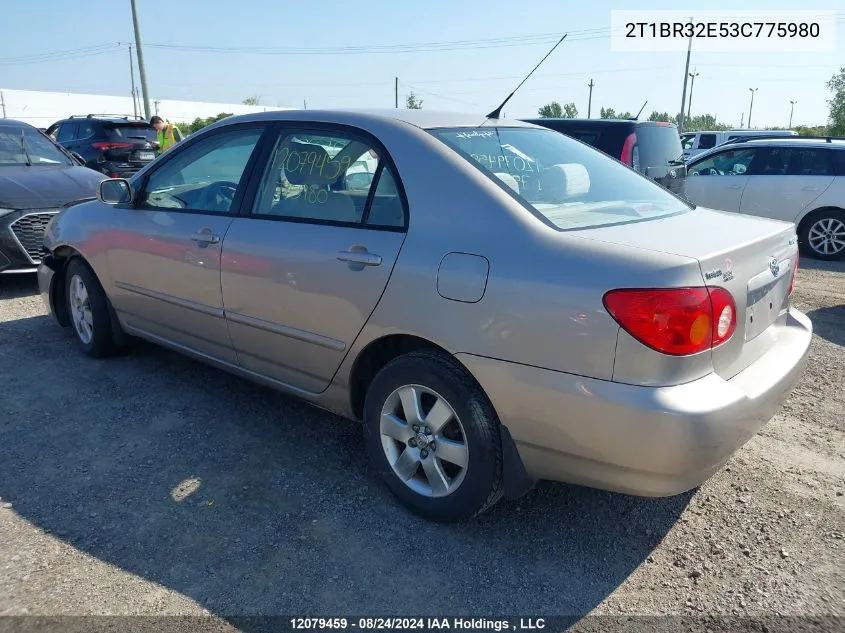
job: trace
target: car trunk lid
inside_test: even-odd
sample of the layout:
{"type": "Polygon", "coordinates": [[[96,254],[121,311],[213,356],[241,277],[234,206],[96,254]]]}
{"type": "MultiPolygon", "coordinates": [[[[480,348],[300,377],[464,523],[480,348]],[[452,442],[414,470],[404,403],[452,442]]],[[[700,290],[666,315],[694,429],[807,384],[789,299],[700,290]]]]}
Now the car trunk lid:
{"type": "Polygon", "coordinates": [[[147,123],[143,122],[110,124],[105,126],[108,137],[107,147],[103,150],[104,156],[108,161],[125,162],[139,165],[154,161],[155,155],[153,143],[157,142],[157,132],[147,123]]]}
{"type": "Polygon", "coordinates": [[[785,321],[789,303],[789,289],[797,256],[797,243],[794,224],[698,208],[688,212],[647,221],[586,229],[578,232],[582,236],[632,247],[693,258],[698,261],[704,286],[725,288],[733,296],[737,311],[737,328],[730,340],[712,350],[712,360],[715,372],[725,379],[733,377],[766,352],[777,341],[772,325],[785,321]]]}

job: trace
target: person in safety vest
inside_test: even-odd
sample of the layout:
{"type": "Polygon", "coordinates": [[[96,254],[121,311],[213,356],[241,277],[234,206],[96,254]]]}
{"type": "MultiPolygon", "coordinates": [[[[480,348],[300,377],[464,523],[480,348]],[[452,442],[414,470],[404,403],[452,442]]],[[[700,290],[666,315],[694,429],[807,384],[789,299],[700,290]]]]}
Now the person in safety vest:
{"type": "Polygon", "coordinates": [[[158,143],[157,154],[161,154],[184,138],[179,128],[171,123],[167,122],[159,116],[153,116],[150,120],[151,125],[156,129],[158,137],[158,143]]]}

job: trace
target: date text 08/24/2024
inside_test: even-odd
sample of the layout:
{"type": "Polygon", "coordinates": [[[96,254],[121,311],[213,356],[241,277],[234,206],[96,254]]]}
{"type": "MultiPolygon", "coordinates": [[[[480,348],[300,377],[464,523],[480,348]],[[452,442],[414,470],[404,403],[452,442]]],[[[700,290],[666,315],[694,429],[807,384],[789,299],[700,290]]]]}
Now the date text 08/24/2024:
{"type": "Polygon", "coordinates": [[[344,630],[348,629],[369,630],[424,630],[495,631],[520,630],[538,630],[545,629],[545,618],[518,618],[512,621],[501,619],[474,618],[414,617],[329,618],[295,617],[290,619],[290,625],[292,630],[344,630]]]}

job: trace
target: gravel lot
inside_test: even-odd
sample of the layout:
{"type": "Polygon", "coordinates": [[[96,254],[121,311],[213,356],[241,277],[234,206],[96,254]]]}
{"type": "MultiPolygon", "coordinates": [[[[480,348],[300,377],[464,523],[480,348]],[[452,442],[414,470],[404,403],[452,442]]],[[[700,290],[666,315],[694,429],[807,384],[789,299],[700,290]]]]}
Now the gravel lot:
{"type": "Polygon", "coordinates": [[[812,316],[816,332],[810,363],[802,381],[775,418],[714,477],[697,491],[667,499],[641,499],[559,484],[542,484],[520,502],[503,502],[478,519],[457,526],[430,525],[400,509],[368,467],[359,427],[305,404],[150,345],[141,345],[126,356],[99,363],[77,353],[69,334],[47,319],[32,277],[0,278],[0,614],[152,614],[425,615],[466,613],[485,616],[618,614],[845,615],[845,265],[803,261],[797,282],[795,303],[812,316]]]}

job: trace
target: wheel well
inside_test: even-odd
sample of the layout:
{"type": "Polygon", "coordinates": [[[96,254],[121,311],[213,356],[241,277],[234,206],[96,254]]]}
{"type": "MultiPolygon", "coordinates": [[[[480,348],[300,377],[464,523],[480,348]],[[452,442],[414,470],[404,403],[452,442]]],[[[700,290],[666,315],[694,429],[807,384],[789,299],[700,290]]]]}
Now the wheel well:
{"type": "Polygon", "coordinates": [[[54,264],[54,280],[51,290],[52,295],[51,297],[52,305],[58,321],[62,326],[66,327],[70,325],[70,317],[67,312],[67,305],[65,297],[66,288],[65,285],[65,273],[69,260],[75,256],[79,256],[79,253],[71,247],[67,246],[59,246],[52,253],[52,257],[54,264]]]}
{"type": "Polygon", "coordinates": [[[796,228],[796,231],[800,241],[803,232],[809,222],[822,213],[826,211],[837,211],[841,213],[845,213],[845,209],[829,206],[827,207],[822,207],[814,210],[806,214],[799,222],[796,228]]]}
{"type": "Polygon", "coordinates": [[[372,342],[365,347],[358,356],[352,369],[350,381],[351,405],[353,413],[357,419],[361,419],[363,415],[364,402],[369,386],[376,375],[387,363],[401,355],[414,351],[425,349],[440,350],[447,353],[443,348],[432,342],[422,338],[410,335],[398,334],[383,337],[372,342]]]}

